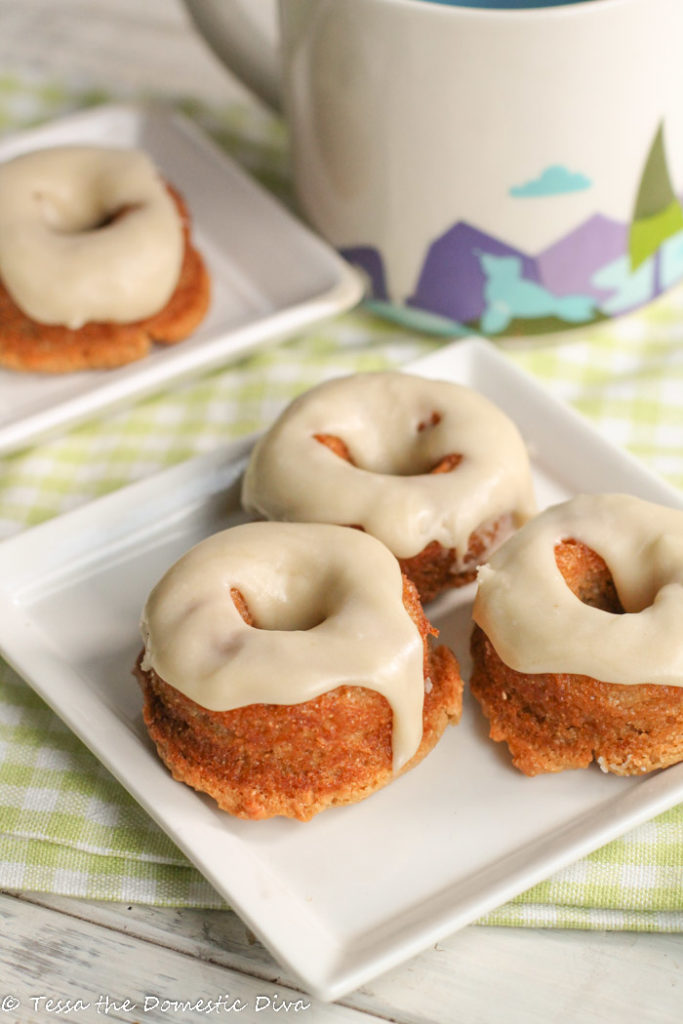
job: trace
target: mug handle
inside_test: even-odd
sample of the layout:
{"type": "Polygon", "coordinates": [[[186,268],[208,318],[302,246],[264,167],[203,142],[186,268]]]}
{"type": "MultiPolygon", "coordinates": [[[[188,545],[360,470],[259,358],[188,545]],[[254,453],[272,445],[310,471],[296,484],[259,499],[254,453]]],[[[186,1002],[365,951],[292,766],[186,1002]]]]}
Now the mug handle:
{"type": "Polygon", "coordinates": [[[209,46],[237,77],[269,106],[278,111],[282,108],[278,43],[277,12],[276,0],[184,0],[185,6],[193,23],[209,46]],[[230,24],[227,28],[228,12],[230,24]]]}

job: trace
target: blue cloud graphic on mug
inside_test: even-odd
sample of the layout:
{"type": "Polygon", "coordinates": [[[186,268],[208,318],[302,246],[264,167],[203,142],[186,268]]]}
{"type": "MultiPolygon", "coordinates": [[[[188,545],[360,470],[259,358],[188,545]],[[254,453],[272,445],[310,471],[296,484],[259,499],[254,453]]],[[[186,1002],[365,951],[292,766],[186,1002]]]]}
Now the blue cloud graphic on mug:
{"type": "Polygon", "coordinates": [[[514,185],[509,190],[509,194],[514,197],[525,198],[558,195],[584,190],[590,187],[592,183],[590,178],[579,172],[574,172],[561,165],[551,165],[543,170],[537,178],[526,182],[520,185],[514,185]]]}

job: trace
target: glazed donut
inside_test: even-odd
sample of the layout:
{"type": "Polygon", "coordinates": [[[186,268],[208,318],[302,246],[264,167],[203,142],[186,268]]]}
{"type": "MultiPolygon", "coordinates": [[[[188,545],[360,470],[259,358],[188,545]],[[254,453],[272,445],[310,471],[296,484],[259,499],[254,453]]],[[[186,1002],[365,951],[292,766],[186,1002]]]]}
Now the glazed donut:
{"type": "Polygon", "coordinates": [[[470,686],[490,720],[492,738],[507,741],[515,764],[527,774],[585,766],[595,758],[604,770],[620,774],[648,771],[683,759],[683,644],[680,629],[683,613],[683,512],[623,494],[583,495],[547,509],[507,541],[479,571],[472,643],[474,668],[470,686]]]}
{"type": "Polygon", "coordinates": [[[167,302],[177,283],[182,259],[182,229],[174,204],[149,158],[140,151],[109,148],[76,146],[39,150],[0,164],[0,276],[18,306],[35,321],[77,329],[89,321],[130,322],[153,314],[167,302]]]}
{"type": "Polygon", "coordinates": [[[144,648],[137,671],[145,694],[145,722],[160,754],[176,778],[214,796],[221,807],[242,817],[261,818],[282,814],[306,820],[324,807],[359,800],[420,760],[437,741],[448,721],[460,717],[462,685],[455,659],[446,648],[429,651],[426,638],[433,632],[409,583],[405,585],[395,559],[381,543],[361,532],[330,525],[258,523],[243,524],[207,538],[176,562],[150,593],[140,622],[144,648]]]}
{"type": "Polygon", "coordinates": [[[245,473],[241,500],[248,511],[272,520],[323,522],[357,526],[383,541],[400,561],[402,570],[414,581],[424,602],[447,587],[460,585],[474,578],[474,568],[496,542],[535,511],[529,460],[522,440],[514,424],[484,396],[456,383],[432,380],[397,372],[356,374],[321,384],[294,401],[256,445],[245,473]]]}

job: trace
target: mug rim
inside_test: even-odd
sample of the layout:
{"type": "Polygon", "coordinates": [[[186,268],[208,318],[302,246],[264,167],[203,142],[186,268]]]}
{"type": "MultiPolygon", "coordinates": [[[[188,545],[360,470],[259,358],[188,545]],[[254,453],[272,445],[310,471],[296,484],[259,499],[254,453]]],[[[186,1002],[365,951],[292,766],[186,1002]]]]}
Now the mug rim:
{"type": "Polygon", "coordinates": [[[596,11],[611,7],[626,7],[644,2],[641,0],[580,0],[569,0],[560,4],[530,8],[492,8],[463,6],[458,0],[454,0],[450,3],[440,3],[433,0],[371,0],[373,2],[389,6],[394,6],[415,11],[418,2],[423,12],[431,9],[430,16],[447,16],[455,7],[461,17],[485,18],[491,16],[515,19],[520,18],[565,17],[582,15],[587,17],[590,10],[596,11]]]}

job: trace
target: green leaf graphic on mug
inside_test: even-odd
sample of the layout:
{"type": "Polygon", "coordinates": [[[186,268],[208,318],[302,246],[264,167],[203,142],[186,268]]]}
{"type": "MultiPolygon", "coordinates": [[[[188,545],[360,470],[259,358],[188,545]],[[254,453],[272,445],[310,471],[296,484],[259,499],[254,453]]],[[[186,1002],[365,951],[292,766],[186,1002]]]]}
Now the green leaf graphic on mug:
{"type": "Polygon", "coordinates": [[[648,154],[641,178],[629,235],[629,253],[631,270],[635,270],[658,251],[664,241],[683,230],[683,209],[675,194],[668,167],[664,143],[663,124],[660,123],[648,154]]]}

